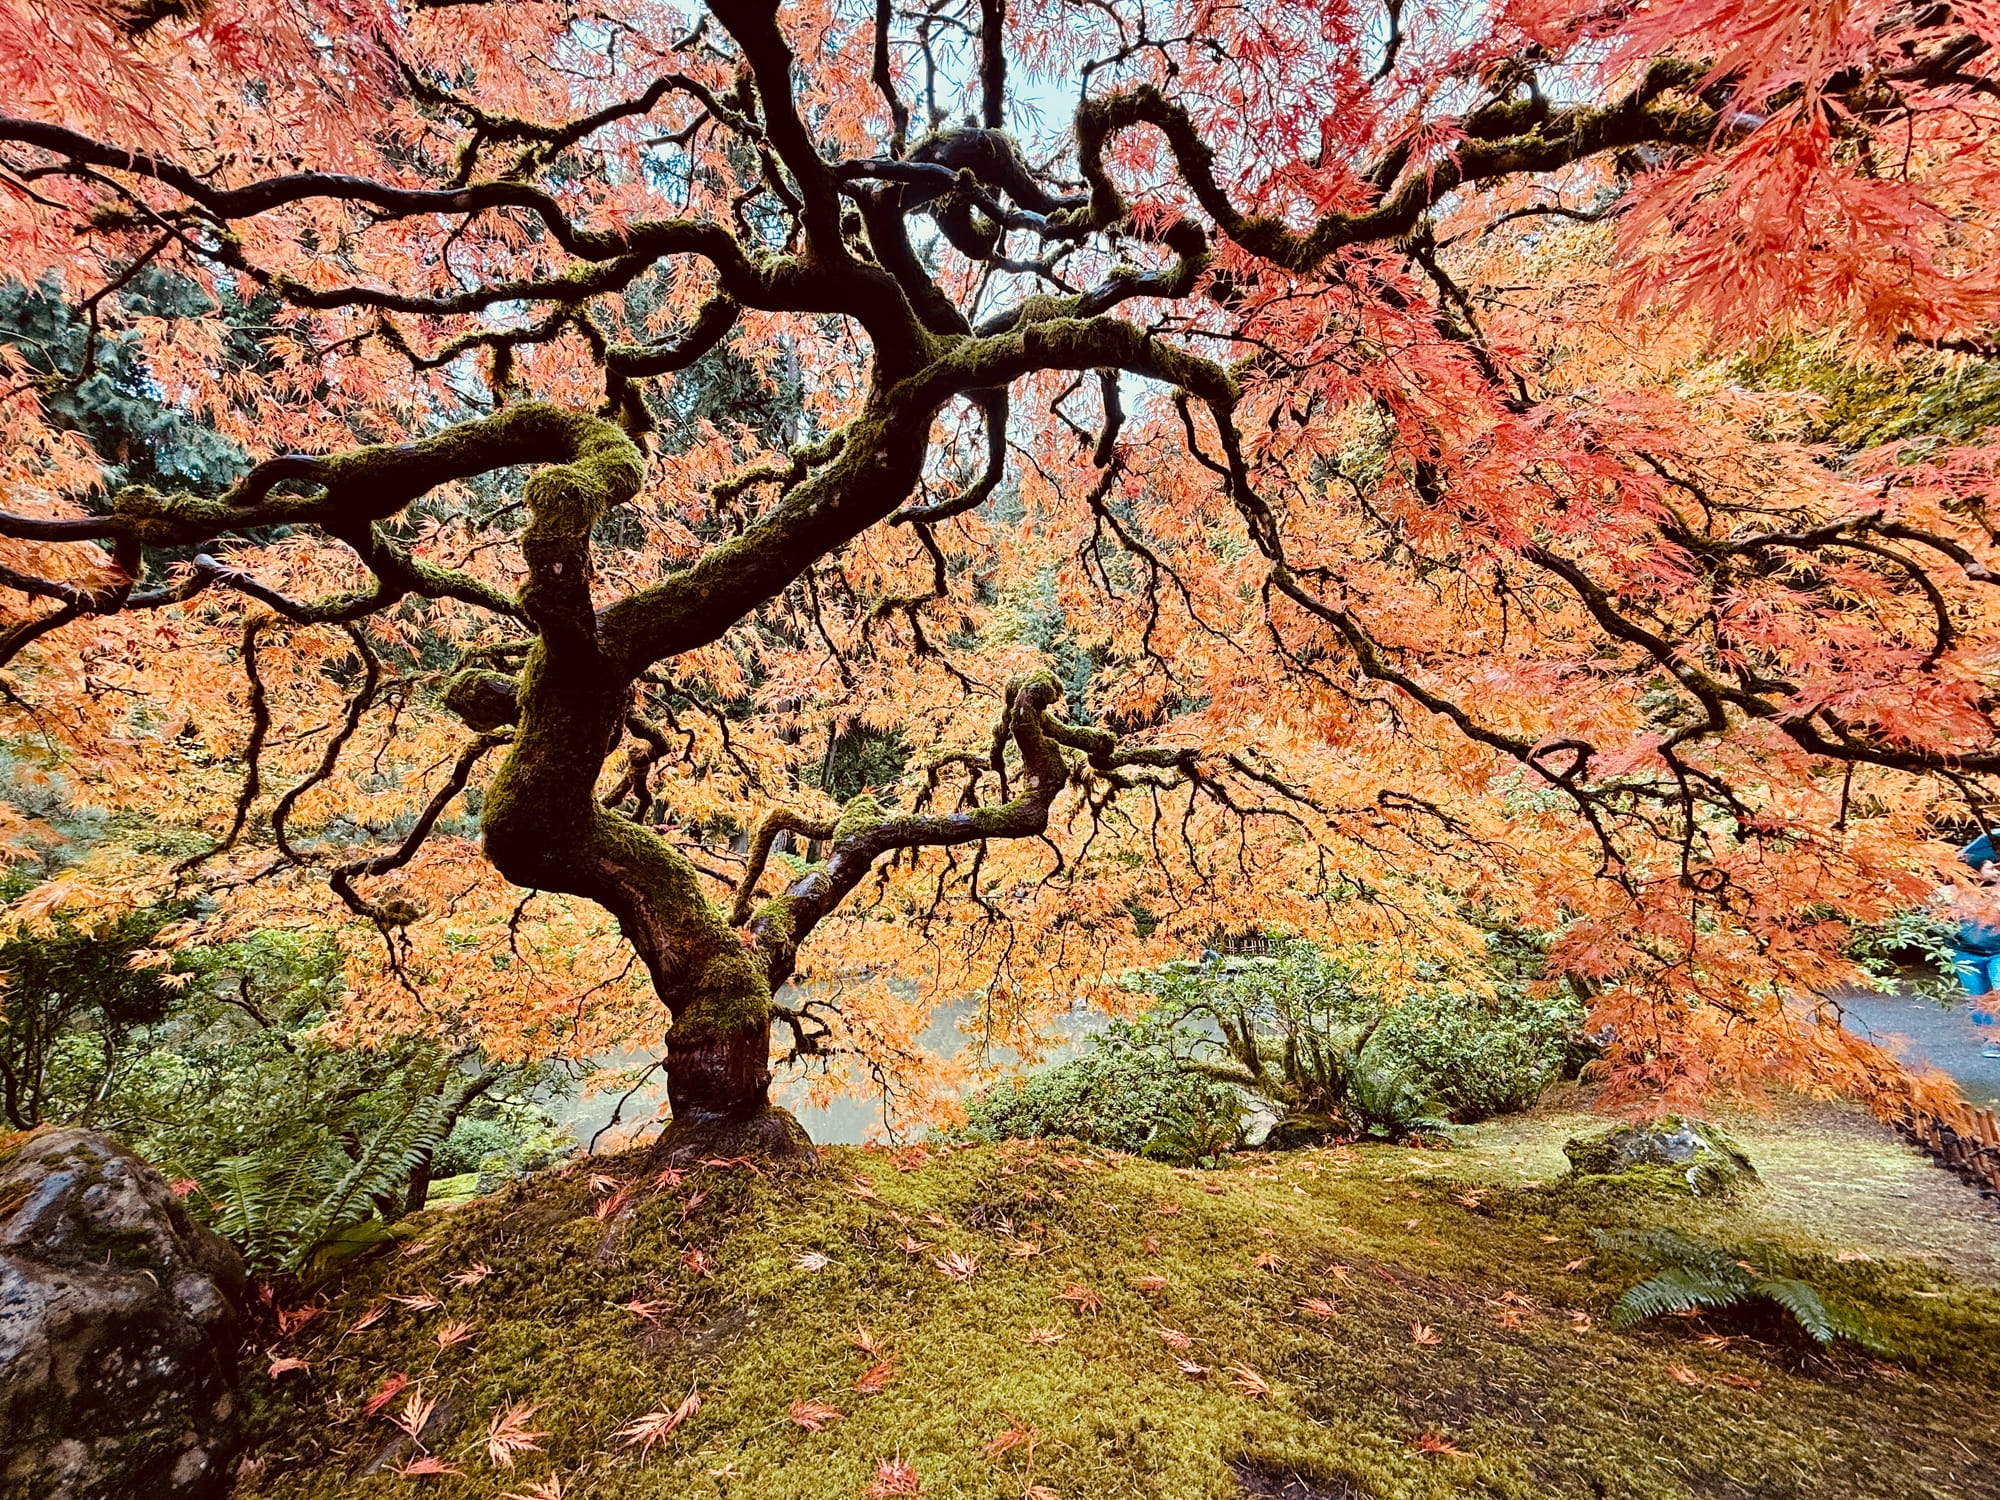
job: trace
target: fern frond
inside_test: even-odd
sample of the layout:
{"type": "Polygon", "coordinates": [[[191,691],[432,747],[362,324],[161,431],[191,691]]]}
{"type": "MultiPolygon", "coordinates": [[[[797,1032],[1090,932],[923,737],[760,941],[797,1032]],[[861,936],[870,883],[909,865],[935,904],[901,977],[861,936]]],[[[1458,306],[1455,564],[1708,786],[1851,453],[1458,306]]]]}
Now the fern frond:
{"type": "Polygon", "coordinates": [[[1830,1345],[1839,1334],[1819,1293],[1805,1282],[1790,1277],[1768,1277],[1756,1281],[1750,1289],[1751,1295],[1767,1299],[1787,1312],[1802,1330],[1822,1345],[1830,1345]]]}
{"type": "Polygon", "coordinates": [[[292,1252],[298,1224],[321,1195],[312,1152],[300,1152],[286,1158],[241,1156],[217,1162],[215,1181],[222,1205],[217,1228],[241,1246],[252,1265],[281,1265],[292,1252]]]}
{"type": "Polygon", "coordinates": [[[376,1202],[399,1191],[426,1151],[434,1151],[449,1130],[447,1101],[435,1096],[418,1100],[376,1132],[339,1180],[333,1183],[301,1221],[284,1268],[293,1271],[304,1269],[321,1247],[351,1227],[374,1217],[376,1202]]]}
{"type": "Polygon", "coordinates": [[[1815,1287],[1797,1277],[1760,1275],[1746,1269],[1748,1257],[1726,1248],[1703,1244],[1667,1228],[1592,1232],[1593,1241],[1601,1249],[1653,1264],[1660,1269],[1625,1292],[1613,1310],[1612,1323],[1621,1329],[1653,1317],[1690,1312],[1697,1308],[1722,1310],[1752,1299],[1767,1301],[1784,1311],[1803,1331],[1823,1346],[1845,1337],[1877,1351],[1887,1351],[1879,1335],[1861,1314],[1826,1300],[1815,1287]]]}
{"type": "Polygon", "coordinates": [[[1628,1289],[1613,1308],[1613,1326],[1624,1328],[1653,1317],[1683,1313],[1702,1308],[1717,1310],[1732,1306],[1742,1301],[1748,1289],[1747,1280],[1739,1274],[1736,1279],[1710,1278],[1681,1267],[1670,1267],[1628,1289]]]}

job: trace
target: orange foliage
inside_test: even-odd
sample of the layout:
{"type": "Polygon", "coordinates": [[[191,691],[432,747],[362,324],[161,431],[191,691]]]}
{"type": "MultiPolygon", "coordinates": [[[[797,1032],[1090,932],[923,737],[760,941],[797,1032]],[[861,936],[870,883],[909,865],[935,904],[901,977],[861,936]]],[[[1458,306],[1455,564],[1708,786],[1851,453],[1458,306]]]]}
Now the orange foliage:
{"type": "MultiPolygon", "coordinates": [[[[1000,1047],[1031,1056],[1074,1000],[1124,1007],[1118,976],[1254,925],[1367,951],[1387,982],[1436,964],[1475,977],[1488,922],[1554,933],[1549,973],[1589,987],[1621,1097],[1674,1103],[1768,1079],[1880,1098],[1924,1090],[1818,1012],[1813,997],[1852,979],[1847,937],[1955,878],[1939,829],[1985,813],[2000,655],[1985,440],[1835,452],[1814,436],[1812,402],[1740,384],[1735,359],[1774,332],[1877,366],[1985,347],[1996,290],[1993,19],[1866,4],[1405,5],[1392,47],[1376,12],[1347,0],[1159,8],[1143,42],[1120,13],[1017,0],[1005,18],[1014,93],[999,115],[1049,182],[1101,173],[1126,201],[1077,239],[1013,223],[1004,267],[913,228],[941,294],[970,317],[1150,334],[1121,383],[1122,427],[1084,364],[1026,357],[1011,380],[1004,476],[990,499],[916,527],[889,514],[961,495],[986,463],[984,388],[937,405],[919,482],[706,640],[649,665],[638,696],[665,749],[627,739],[598,782],[729,908],[746,832],[774,808],[826,824],[843,812],[821,785],[839,745],[894,736],[886,807],[949,809],[992,746],[1005,683],[1054,663],[1067,717],[1180,759],[1109,765],[1073,749],[1044,836],[895,850],[812,935],[794,965],[827,1090],[891,1079],[918,1115],[942,1110],[1000,1047]],[[1096,133],[1102,160],[1082,162],[1066,99],[1168,102],[1096,133]],[[972,997],[964,1052],[940,1059],[918,1044],[943,1005],[972,997]],[[1206,247],[1183,261],[1173,226],[1193,223],[1206,247]],[[1099,288],[1056,314],[1027,298],[1099,288]]],[[[421,437],[520,397],[630,413],[605,349],[688,331],[720,284],[740,301],[722,347],[795,405],[781,438],[805,447],[869,413],[880,311],[756,288],[692,238],[634,267],[577,239],[707,225],[806,280],[833,255],[826,225],[788,206],[811,158],[868,165],[900,149],[875,68],[874,6],[802,0],[780,18],[800,74],[789,104],[752,57],[759,7],[609,0],[583,28],[559,5],[216,1],[135,24],[119,0],[1,1],[0,270],[83,302],[144,258],[224,303],[256,293],[260,369],[225,360],[225,321],[102,309],[143,350],[159,394],[260,458],[421,437]],[[545,150],[552,127],[597,112],[596,124],[545,150]]],[[[216,531],[210,552],[53,534],[49,519],[103,514],[98,456],[46,406],[58,383],[13,372],[0,387],[0,619],[10,664],[0,722],[16,775],[131,827],[17,905],[18,924],[117,909],[195,880],[216,897],[169,942],[335,923],[349,939],[348,1036],[430,1029],[510,1058],[658,1047],[668,1021],[615,921],[589,901],[514,888],[481,858],[478,813],[498,744],[405,866],[363,881],[380,925],[328,892],[328,867],[399,843],[468,743],[442,692],[457,668],[531,639],[513,601],[527,580],[519,484],[489,475],[437,485],[380,523],[383,538],[456,581],[335,622],[271,606],[369,588],[379,568],[328,525],[216,531]],[[253,707],[245,621],[268,719],[240,840],[194,871],[181,866],[237,821],[253,707]],[[272,811],[286,806],[295,858],[274,844],[272,811]],[[335,770],[314,773],[357,703],[335,770]]],[[[656,589],[783,505],[771,487],[724,483],[786,454],[725,412],[653,447],[639,491],[598,527],[590,588],[600,609],[656,589]]],[[[902,31],[887,52],[898,108],[968,88],[979,60],[940,34],[938,80],[902,31]]],[[[756,897],[804,877],[816,849],[794,847],[756,897]]],[[[645,1447],[694,1410],[688,1404],[627,1429],[645,1447]]],[[[47,830],[11,810],[0,834],[24,850],[47,830]]],[[[651,382],[664,412],[693,376],[651,382]]]]}

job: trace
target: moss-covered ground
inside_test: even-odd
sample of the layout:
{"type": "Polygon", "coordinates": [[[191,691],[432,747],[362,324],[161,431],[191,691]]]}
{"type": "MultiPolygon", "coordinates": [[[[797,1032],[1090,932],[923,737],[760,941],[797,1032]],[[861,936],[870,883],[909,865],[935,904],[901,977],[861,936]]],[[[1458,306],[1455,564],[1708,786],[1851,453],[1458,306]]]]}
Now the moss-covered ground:
{"type": "MultiPolygon", "coordinates": [[[[657,1182],[635,1157],[595,1161],[411,1223],[402,1249],[350,1270],[317,1314],[268,1346],[310,1368],[251,1375],[257,1432],[241,1491],[245,1497],[432,1495],[815,1500],[916,1492],[928,1497],[1417,1500],[1421,1497],[2000,1497],[2000,1289],[1930,1261],[1855,1247],[1851,1227],[1792,1220],[1784,1180],[1719,1203],[1653,1188],[1534,1182],[1561,1139],[1548,1120],[1497,1126],[1446,1152],[1357,1147],[1302,1151],[1199,1174],[1039,1145],[908,1153],[830,1149],[817,1172],[776,1178],[721,1164],[657,1182]],[[1607,1315],[1635,1270],[1594,1254],[1590,1229],[1662,1223],[1757,1250],[1868,1313],[1896,1353],[1821,1352],[1773,1320],[1679,1320],[1618,1332],[1607,1315]],[[500,1467],[486,1451],[494,1414],[526,1402],[541,1446],[500,1467]],[[636,1420],[684,1407],[700,1403],[648,1448],[618,1435],[636,1420]],[[395,1424],[432,1404],[419,1447],[395,1424]],[[368,1400],[398,1375],[409,1383],[372,1415],[368,1400]]],[[[1904,1165],[1978,1204],[1967,1189],[1907,1156],[1904,1165]]]]}

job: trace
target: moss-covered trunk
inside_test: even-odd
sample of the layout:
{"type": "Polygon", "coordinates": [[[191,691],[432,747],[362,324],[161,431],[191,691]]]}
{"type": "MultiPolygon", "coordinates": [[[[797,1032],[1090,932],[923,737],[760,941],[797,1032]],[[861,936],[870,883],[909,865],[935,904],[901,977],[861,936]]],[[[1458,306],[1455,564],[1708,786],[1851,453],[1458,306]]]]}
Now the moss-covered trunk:
{"type": "Polygon", "coordinates": [[[645,964],[659,998],[673,1016],[667,1064],[674,1139],[694,1137],[717,1151],[741,1136],[741,1150],[765,1153],[808,1145],[797,1124],[768,1105],[771,983],[766,969],[707,896],[692,865],[661,836],[599,804],[597,789],[604,763],[621,738],[632,701],[635,668],[602,648],[591,592],[590,529],[605,506],[629,494],[640,478],[639,454],[615,427],[585,419],[570,440],[577,459],[536,473],[525,494],[532,519],[521,541],[530,574],[520,603],[539,631],[517,680],[467,672],[446,697],[468,722],[515,726],[509,753],[488,789],[482,816],[485,850],[501,874],[520,886],[584,897],[610,910],[645,964]]]}
{"type": "Polygon", "coordinates": [[[771,986],[764,967],[702,890],[691,865],[658,835],[600,806],[594,796],[597,774],[616,734],[630,688],[613,678],[557,668],[546,645],[536,645],[521,676],[516,740],[489,790],[483,818],[486,851],[504,876],[523,886],[584,896],[611,911],[645,964],[658,996],[674,1019],[668,1038],[667,1074],[675,1140],[699,1136],[706,1150],[721,1151],[739,1134],[744,1141],[726,1154],[767,1153],[805,1143],[802,1131],[787,1118],[778,1129],[769,1122],[771,986]]]}

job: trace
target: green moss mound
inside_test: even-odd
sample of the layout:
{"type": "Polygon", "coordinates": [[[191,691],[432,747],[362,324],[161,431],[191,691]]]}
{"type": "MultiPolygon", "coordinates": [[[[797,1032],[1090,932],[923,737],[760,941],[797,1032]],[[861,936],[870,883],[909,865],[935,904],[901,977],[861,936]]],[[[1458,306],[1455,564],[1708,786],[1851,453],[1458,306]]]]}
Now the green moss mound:
{"type": "Polygon", "coordinates": [[[1625,1268],[1598,1264],[1589,1230],[1669,1221],[1725,1239],[1736,1206],[1686,1197],[1525,1204],[1493,1214],[1494,1188],[1427,1175],[1442,1163],[1389,1147],[1309,1149],[1205,1174],[1030,1142],[933,1152],[822,1151],[820,1170],[775,1175],[719,1164],[656,1178],[636,1158],[594,1162],[404,1226],[405,1245],[354,1270],[334,1301],[272,1349],[311,1368],[252,1378],[257,1434],[239,1494],[250,1500],[417,1494],[494,1499],[559,1480],[564,1497],[861,1500],[890,1461],[909,1465],[927,1496],[1111,1500],[1330,1495],[1375,1500],[1439,1497],[2000,1496],[2000,1432],[1968,1419],[2000,1384],[2000,1295],[1909,1264],[1828,1262],[1816,1268],[1828,1289],[1867,1311],[1900,1353],[1896,1363],[1716,1331],[1683,1319],[1621,1333],[1608,1326],[1625,1268]],[[486,1449],[494,1414],[525,1402],[541,1447],[496,1466],[486,1449]],[[431,1406],[422,1446],[456,1474],[398,1477],[420,1451],[393,1422],[417,1390],[431,1406]],[[637,1418],[679,1410],[694,1392],[700,1403],[648,1449],[619,1437],[637,1418]],[[374,1416],[368,1398],[398,1374],[410,1383],[374,1416]]]}

